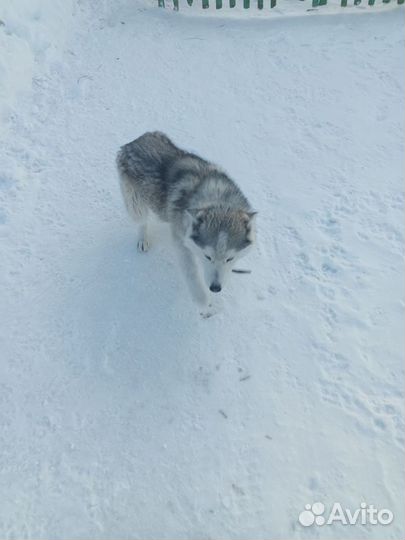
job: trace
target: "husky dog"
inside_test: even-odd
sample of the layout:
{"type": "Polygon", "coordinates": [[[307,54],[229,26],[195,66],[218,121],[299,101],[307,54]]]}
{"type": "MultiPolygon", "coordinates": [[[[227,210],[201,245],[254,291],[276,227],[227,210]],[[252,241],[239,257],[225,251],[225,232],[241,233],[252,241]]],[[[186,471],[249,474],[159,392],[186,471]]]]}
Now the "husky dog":
{"type": "Polygon", "coordinates": [[[236,185],[221,169],[196,155],[182,150],[175,146],[167,136],[159,132],[149,132],[123,146],[117,154],[117,163],[122,193],[127,210],[139,225],[138,250],[144,252],[149,249],[148,228],[148,217],[151,210],[163,221],[170,224],[172,231],[192,294],[200,306],[202,313],[209,316],[209,290],[216,293],[221,291],[226,277],[236,260],[245,254],[255,240],[254,215],[249,202],[236,185]],[[206,288],[200,278],[200,270],[204,272],[206,288]]]}

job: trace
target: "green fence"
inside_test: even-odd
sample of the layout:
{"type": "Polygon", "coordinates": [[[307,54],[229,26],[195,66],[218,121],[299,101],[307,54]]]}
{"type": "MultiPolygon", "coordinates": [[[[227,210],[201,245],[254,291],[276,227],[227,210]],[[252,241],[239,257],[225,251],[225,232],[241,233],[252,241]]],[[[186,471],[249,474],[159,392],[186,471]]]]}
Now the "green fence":
{"type": "MultiPolygon", "coordinates": [[[[277,0],[240,0],[243,4],[243,8],[248,9],[252,7],[256,7],[260,10],[266,7],[273,8],[277,5],[277,0]]],[[[223,3],[227,4],[229,1],[229,7],[232,8],[236,7],[236,0],[228,0],[224,2],[221,0],[211,0],[211,5],[215,4],[215,8],[219,9],[223,8],[223,3]]],[[[312,0],[312,7],[315,8],[319,6],[323,6],[327,4],[327,0],[312,0]]],[[[201,0],[202,9],[206,9],[210,7],[210,0],[201,0]]],[[[372,6],[375,5],[375,0],[363,0],[363,6],[364,5],[372,6]]],[[[362,0],[349,0],[349,3],[356,6],[361,4],[362,0]]],[[[175,11],[179,9],[179,0],[172,0],[175,11]]],[[[340,7],[348,7],[348,0],[340,0],[340,7]]],[[[161,7],[165,7],[165,0],[158,0],[158,5],[161,7]]],[[[194,4],[194,0],[186,0],[188,5],[191,6],[194,4]]],[[[391,0],[382,0],[383,4],[389,4],[391,0]]],[[[405,0],[396,0],[398,4],[404,4],[405,0]]],[[[195,0],[195,4],[199,4],[199,0],[195,0]]],[[[393,4],[396,1],[392,0],[393,4]]]]}

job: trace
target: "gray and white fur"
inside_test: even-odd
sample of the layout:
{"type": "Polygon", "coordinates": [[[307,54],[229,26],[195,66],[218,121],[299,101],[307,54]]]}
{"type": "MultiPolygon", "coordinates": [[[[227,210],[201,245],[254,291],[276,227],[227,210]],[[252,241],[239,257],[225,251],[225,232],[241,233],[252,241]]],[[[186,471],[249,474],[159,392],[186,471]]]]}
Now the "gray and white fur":
{"type": "Polygon", "coordinates": [[[149,132],[121,147],[117,157],[120,185],[127,210],[139,225],[138,249],[143,252],[149,249],[148,220],[151,212],[157,215],[161,220],[170,224],[174,238],[192,295],[199,305],[203,314],[210,315],[208,290],[217,293],[222,289],[226,276],[232,268],[235,261],[245,254],[255,239],[254,214],[248,200],[227,174],[218,167],[194,154],[182,150],[175,146],[165,134],[158,132],[149,132]],[[205,287],[201,278],[201,269],[205,279],[205,287]]]}

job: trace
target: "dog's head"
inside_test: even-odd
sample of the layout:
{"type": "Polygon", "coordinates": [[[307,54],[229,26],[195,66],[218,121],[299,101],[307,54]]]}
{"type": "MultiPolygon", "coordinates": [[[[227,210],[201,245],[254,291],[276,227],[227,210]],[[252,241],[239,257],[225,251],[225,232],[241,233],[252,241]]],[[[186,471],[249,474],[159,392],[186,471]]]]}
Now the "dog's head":
{"type": "Polygon", "coordinates": [[[203,268],[206,284],[212,292],[220,292],[229,273],[238,259],[245,255],[255,240],[255,228],[254,224],[256,212],[230,208],[211,207],[202,209],[195,209],[187,211],[187,229],[186,244],[200,262],[203,268]]]}

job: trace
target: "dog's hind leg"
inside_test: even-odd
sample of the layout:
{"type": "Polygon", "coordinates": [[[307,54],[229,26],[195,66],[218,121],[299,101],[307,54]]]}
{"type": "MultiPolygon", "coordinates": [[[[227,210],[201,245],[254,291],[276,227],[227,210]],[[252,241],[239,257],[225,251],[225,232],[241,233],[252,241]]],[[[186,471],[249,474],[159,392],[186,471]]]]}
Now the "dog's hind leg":
{"type": "Polygon", "coordinates": [[[149,250],[148,225],[148,208],[137,188],[134,180],[127,175],[127,174],[120,171],[120,185],[125,205],[129,214],[139,226],[139,233],[137,247],[138,245],[138,251],[145,252],[149,250]]]}

